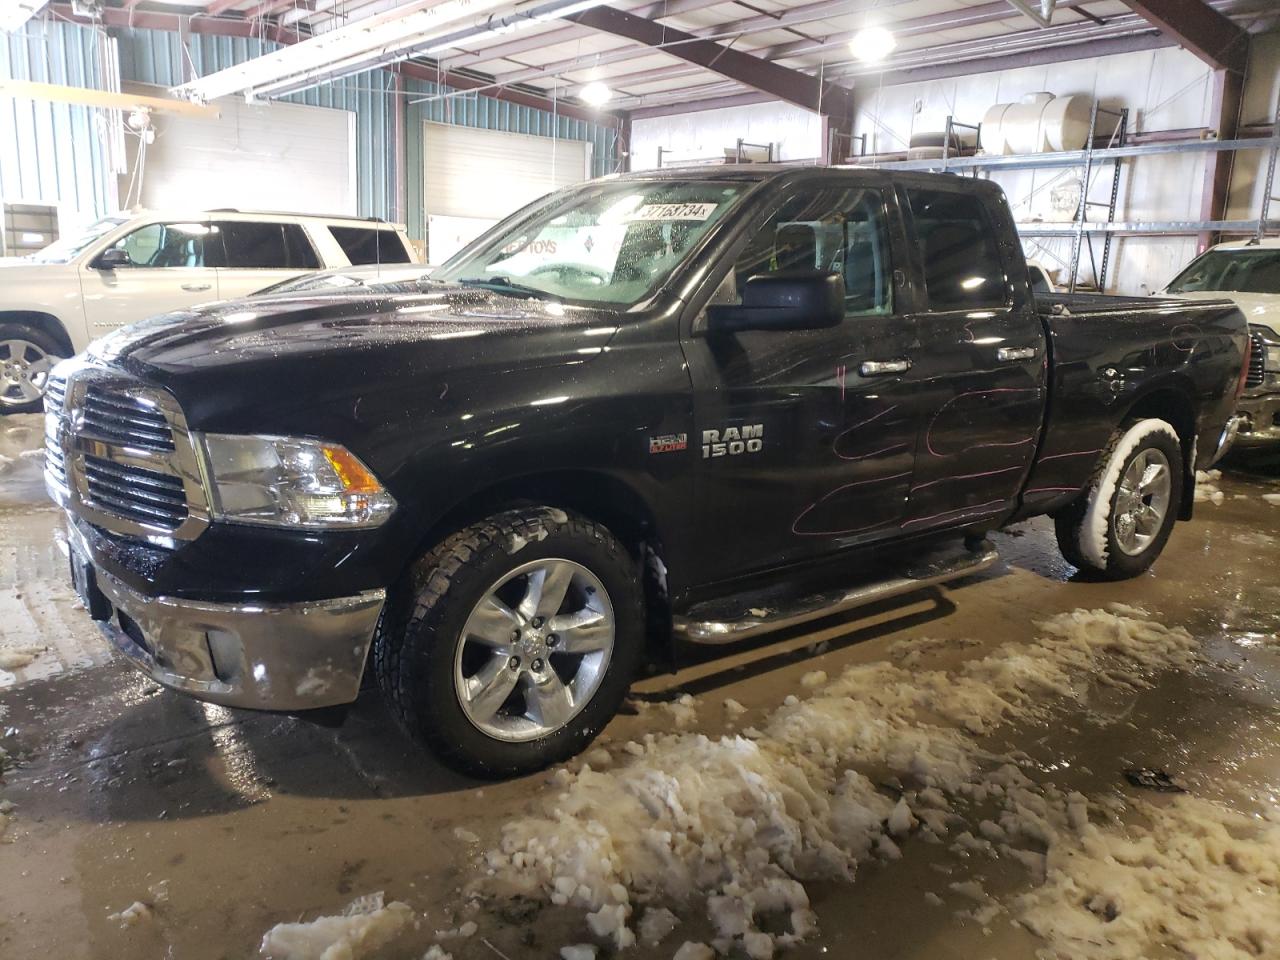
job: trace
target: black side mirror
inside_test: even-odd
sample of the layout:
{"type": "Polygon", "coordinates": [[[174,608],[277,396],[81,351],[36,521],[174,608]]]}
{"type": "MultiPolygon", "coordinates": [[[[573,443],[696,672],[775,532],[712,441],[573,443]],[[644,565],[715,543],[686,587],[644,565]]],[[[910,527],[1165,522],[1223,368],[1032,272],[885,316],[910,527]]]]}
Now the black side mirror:
{"type": "Polygon", "coordinates": [[[135,266],[127,250],[116,247],[111,247],[101,253],[92,264],[93,268],[101,270],[113,270],[117,268],[125,268],[135,266]]]}
{"type": "Polygon", "coordinates": [[[711,305],[707,310],[709,333],[729,333],[742,330],[764,330],[813,329],[837,326],[843,321],[845,310],[845,289],[843,277],[839,273],[808,270],[766,274],[749,278],[744,285],[741,305],[711,305]]]}

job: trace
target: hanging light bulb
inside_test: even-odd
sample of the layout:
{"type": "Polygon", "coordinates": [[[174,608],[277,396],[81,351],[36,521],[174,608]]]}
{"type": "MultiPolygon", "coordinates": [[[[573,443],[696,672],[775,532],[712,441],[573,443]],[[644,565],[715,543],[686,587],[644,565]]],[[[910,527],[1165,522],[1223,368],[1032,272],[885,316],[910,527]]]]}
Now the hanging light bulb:
{"type": "Polygon", "coordinates": [[[613,95],[613,91],[602,81],[592,81],[584,86],[578,94],[580,100],[592,106],[601,106],[609,101],[613,95]]]}
{"type": "Polygon", "coordinates": [[[872,26],[858,31],[851,39],[849,43],[850,50],[855,58],[865,63],[875,63],[884,60],[896,46],[896,40],[892,33],[884,27],[872,26]]]}

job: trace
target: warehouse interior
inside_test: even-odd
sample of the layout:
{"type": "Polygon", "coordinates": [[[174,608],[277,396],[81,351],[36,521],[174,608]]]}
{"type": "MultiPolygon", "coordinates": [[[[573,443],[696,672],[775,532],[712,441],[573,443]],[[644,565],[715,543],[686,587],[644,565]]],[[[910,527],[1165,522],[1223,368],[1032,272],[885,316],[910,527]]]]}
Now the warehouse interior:
{"type": "MultiPolygon", "coordinates": [[[[658,960],[1280,957],[1280,27],[1277,0],[0,0],[0,958],[278,960],[658,960]],[[551,664],[569,608],[543,609],[528,547],[574,572],[562,591],[611,625],[598,675],[541,760],[459,764],[470,740],[430,720],[441,695],[511,756],[532,736],[470,714],[468,637],[485,603],[508,609],[516,645],[485,642],[513,672],[551,664]],[[939,308],[924,214],[910,190],[982,199],[984,232],[949,255],[967,292],[982,285],[988,248],[1009,298],[939,308]],[[882,254],[862,273],[840,265],[837,316],[784,329],[783,311],[824,309],[810,282],[833,226],[882,254]],[[726,250],[744,258],[762,228],[777,299],[709,283],[726,250]],[[431,610],[488,548],[510,568],[458,623],[431,610]],[[797,212],[787,191],[820,181],[890,197],[828,217],[797,212]],[[285,509],[244,491],[265,457],[282,478],[328,469],[285,509]],[[964,556],[935,561],[924,536],[876,539],[880,516],[899,530],[935,520],[964,556]],[[443,670],[459,688],[428,687],[435,661],[392,631],[459,639],[443,670]],[[629,244],[643,240],[672,281],[619,280],[629,244]],[[891,498],[865,471],[912,447],[891,498]],[[270,652],[224,676],[237,629],[270,652]],[[961,509],[926,496],[955,479],[972,485],[961,509]],[[578,730],[598,691],[616,688],[617,708],[578,730]],[[662,316],[677,326],[667,354],[643,341],[662,316]],[[904,444],[887,413],[910,404],[918,421],[904,444]],[[834,559],[810,585],[807,570],[829,540],[834,559]],[[752,551],[777,540],[776,564],[752,567],[752,551]],[[552,547],[572,527],[597,546],[552,547]],[[851,307],[860,277],[872,306],[851,307]]],[[[488,713],[541,714],[507,686],[488,713]]]]}

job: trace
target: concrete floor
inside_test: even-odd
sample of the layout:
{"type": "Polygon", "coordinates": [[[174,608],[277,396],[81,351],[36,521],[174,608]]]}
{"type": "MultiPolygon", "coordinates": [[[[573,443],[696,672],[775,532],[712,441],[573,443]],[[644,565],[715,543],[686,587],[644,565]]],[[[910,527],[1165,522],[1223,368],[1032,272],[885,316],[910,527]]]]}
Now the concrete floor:
{"type": "MultiPolygon", "coordinates": [[[[43,498],[36,459],[17,459],[0,482],[0,644],[37,643],[49,648],[0,688],[0,743],[10,755],[0,797],[17,805],[0,843],[0,958],[238,958],[254,956],[264,931],[277,922],[337,912],[357,895],[381,890],[413,907],[424,919],[376,957],[419,958],[437,930],[471,917],[480,925],[476,937],[447,944],[456,959],[557,957],[560,945],[588,940],[579,911],[523,900],[486,900],[468,913],[465,897],[506,820],[537,809],[553,789],[550,773],[504,783],[477,783],[443,769],[397,732],[374,691],[366,691],[341,729],[327,729],[285,717],[228,711],[162,691],[106,652],[64,583],[63,561],[54,541],[60,517],[43,498]],[[154,904],[152,918],[127,928],[107,917],[137,900],[154,904]]],[[[931,657],[942,663],[983,656],[1001,644],[1030,636],[1034,622],[1064,611],[1116,601],[1142,605],[1161,623],[1184,626],[1202,641],[1206,662],[1196,671],[1162,674],[1141,694],[1096,691],[1088,713],[1001,728],[992,746],[1023,751],[1061,786],[1093,796],[1133,792],[1120,775],[1127,766],[1163,767],[1193,794],[1255,813],[1280,804],[1280,507],[1260,498],[1280,491],[1275,465],[1255,459],[1220,482],[1225,501],[1198,505],[1197,520],[1179,526],[1155,570],[1132,583],[1074,583],[1045,522],[1031,522],[996,537],[1004,562],[980,577],[714,658],[702,656],[675,675],[649,678],[635,687],[637,709],[610,724],[605,741],[616,744],[674,724],[674,712],[653,705],[690,692],[699,706],[693,729],[713,736],[726,730],[725,697],[747,706],[741,727],[801,689],[800,676],[885,659],[896,642],[921,636],[946,640],[931,657]]],[[[794,957],[1029,958],[1040,944],[1028,931],[1010,923],[988,926],[955,913],[967,904],[947,884],[971,876],[1006,893],[1029,881],[997,861],[965,861],[943,846],[906,842],[903,860],[868,865],[853,884],[827,883],[809,887],[823,933],[786,954],[794,957]],[[943,898],[939,908],[924,906],[926,890],[943,898]]],[[[0,454],[39,446],[39,418],[13,418],[0,424],[0,454]]],[[[682,940],[706,934],[692,920],[657,948],[626,951],[637,960],[670,956],[682,940]]]]}

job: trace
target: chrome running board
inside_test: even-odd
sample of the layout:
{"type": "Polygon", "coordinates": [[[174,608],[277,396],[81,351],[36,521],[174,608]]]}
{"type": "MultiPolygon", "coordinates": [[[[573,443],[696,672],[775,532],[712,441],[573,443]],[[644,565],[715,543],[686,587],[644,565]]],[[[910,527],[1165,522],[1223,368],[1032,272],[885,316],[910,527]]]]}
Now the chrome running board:
{"type": "Polygon", "coordinates": [[[700,619],[696,605],[686,616],[673,616],[673,629],[676,635],[690,642],[702,644],[726,644],[773,632],[861,607],[877,601],[910,593],[985,570],[997,562],[999,553],[991,542],[983,539],[974,550],[961,548],[942,554],[934,554],[909,567],[899,576],[838,591],[822,593],[767,607],[752,607],[735,619],[700,619]]]}

